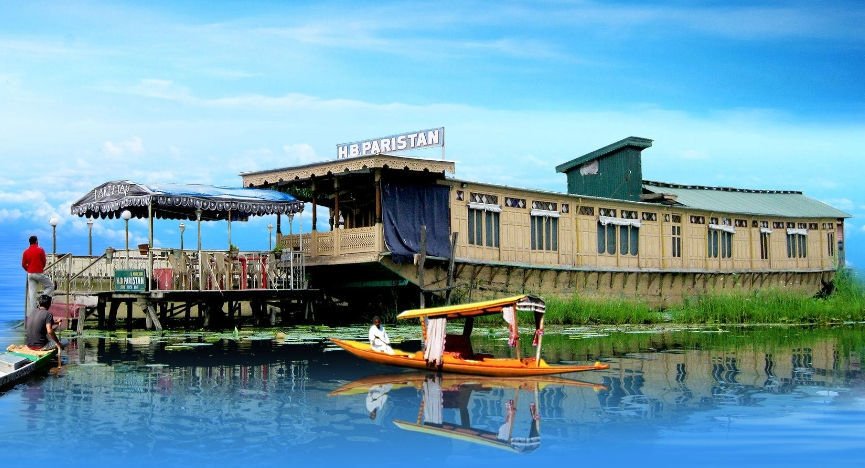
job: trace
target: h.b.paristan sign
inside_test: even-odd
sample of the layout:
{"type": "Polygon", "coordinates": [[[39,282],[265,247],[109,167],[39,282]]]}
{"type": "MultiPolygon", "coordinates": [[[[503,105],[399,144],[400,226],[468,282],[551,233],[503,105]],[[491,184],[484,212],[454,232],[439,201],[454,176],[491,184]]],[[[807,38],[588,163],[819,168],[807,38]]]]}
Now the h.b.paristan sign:
{"type": "Polygon", "coordinates": [[[380,138],[348,143],[338,144],[337,149],[338,159],[364,156],[382,154],[395,151],[402,151],[427,147],[438,146],[444,146],[444,127],[439,128],[417,131],[380,138]]]}

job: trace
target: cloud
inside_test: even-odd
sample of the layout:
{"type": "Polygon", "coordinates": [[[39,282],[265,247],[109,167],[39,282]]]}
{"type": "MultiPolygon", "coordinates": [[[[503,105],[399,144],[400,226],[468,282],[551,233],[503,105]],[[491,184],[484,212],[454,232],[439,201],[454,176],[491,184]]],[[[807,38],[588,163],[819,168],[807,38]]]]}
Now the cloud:
{"type": "Polygon", "coordinates": [[[298,144],[287,144],[282,147],[283,152],[287,158],[288,165],[298,165],[311,163],[327,159],[317,155],[316,151],[311,145],[304,143],[300,143],[298,144]]]}
{"type": "Polygon", "coordinates": [[[12,221],[16,221],[23,217],[22,211],[18,209],[10,209],[2,208],[0,211],[0,223],[8,222],[12,221]]]}
{"type": "Polygon", "coordinates": [[[825,202],[832,206],[841,210],[847,211],[851,211],[855,209],[856,205],[851,199],[847,198],[832,198],[834,199],[829,199],[825,202]]]}
{"type": "Polygon", "coordinates": [[[103,144],[102,149],[104,155],[112,157],[118,157],[126,155],[139,155],[145,152],[143,141],[140,137],[135,136],[126,140],[118,142],[106,141],[103,144]]]}
{"type": "Polygon", "coordinates": [[[679,152],[679,157],[685,160],[697,161],[704,160],[708,159],[709,157],[704,151],[700,151],[692,149],[686,149],[679,152]]]}

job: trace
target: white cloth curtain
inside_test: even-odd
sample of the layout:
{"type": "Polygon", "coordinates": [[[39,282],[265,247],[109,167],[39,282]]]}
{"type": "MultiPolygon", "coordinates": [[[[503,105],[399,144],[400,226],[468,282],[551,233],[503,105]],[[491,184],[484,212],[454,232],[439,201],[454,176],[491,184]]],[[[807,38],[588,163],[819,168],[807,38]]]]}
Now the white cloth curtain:
{"type": "Polygon", "coordinates": [[[609,224],[617,225],[632,226],[637,227],[637,228],[641,227],[641,221],[637,219],[628,219],[618,218],[606,216],[599,216],[598,220],[601,225],[605,226],[609,224]]]}
{"type": "Polygon", "coordinates": [[[707,228],[720,231],[730,232],[728,233],[735,234],[735,231],[736,233],[735,227],[727,225],[709,224],[707,228]]]}
{"type": "Polygon", "coordinates": [[[597,175],[599,172],[599,163],[597,159],[590,162],[583,164],[579,167],[579,173],[584,176],[589,175],[597,175]]]}
{"type": "Polygon", "coordinates": [[[792,234],[797,234],[801,235],[806,236],[808,235],[808,231],[807,229],[797,228],[787,228],[787,234],[794,235],[792,234]]]}
{"type": "Polygon", "coordinates": [[[503,318],[508,324],[512,326],[515,322],[515,311],[513,307],[503,307],[502,310],[503,318]]]}
{"type": "Polygon", "coordinates": [[[444,316],[439,318],[430,318],[427,322],[427,340],[424,352],[424,357],[427,363],[439,366],[442,364],[442,357],[445,345],[446,327],[447,321],[444,316]]]}

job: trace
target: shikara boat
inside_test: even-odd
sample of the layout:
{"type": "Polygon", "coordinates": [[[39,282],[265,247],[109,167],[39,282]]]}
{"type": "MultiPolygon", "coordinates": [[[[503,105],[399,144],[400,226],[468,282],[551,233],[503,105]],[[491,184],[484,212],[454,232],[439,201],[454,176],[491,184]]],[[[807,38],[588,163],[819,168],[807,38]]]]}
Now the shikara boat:
{"type": "Polygon", "coordinates": [[[546,304],[539,298],[528,294],[493,300],[459,305],[410,310],[400,313],[396,319],[420,319],[424,340],[424,351],[411,352],[395,349],[392,355],[372,349],[370,343],[330,338],[332,342],[355,356],[377,363],[419,369],[430,369],[445,372],[501,377],[519,377],[577,372],[608,369],[609,365],[598,362],[590,365],[550,365],[540,357],[543,334],[543,317],[546,304]],[[470,337],[473,327],[474,317],[501,313],[508,325],[510,333],[510,342],[515,345],[519,338],[517,319],[517,311],[534,312],[535,332],[533,345],[537,348],[534,357],[519,357],[519,346],[515,346],[516,358],[496,358],[488,354],[473,353],[470,337]],[[465,319],[462,335],[447,334],[445,328],[448,320],[465,319]]]}
{"type": "Polygon", "coordinates": [[[22,345],[10,345],[5,353],[0,354],[0,390],[8,389],[33,375],[37,371],[50,366],[57,354],[57,349],[45,350],[34,350],[22,345]]]}

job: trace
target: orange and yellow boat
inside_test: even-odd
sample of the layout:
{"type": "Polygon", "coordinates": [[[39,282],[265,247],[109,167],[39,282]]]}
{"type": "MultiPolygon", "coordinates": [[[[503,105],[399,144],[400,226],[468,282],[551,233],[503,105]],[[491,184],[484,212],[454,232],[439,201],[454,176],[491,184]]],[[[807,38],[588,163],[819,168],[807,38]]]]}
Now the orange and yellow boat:
{"type": "Polygon", "coordinates": [[[408,352],[393,348],[393,355],[373,349],[371,343],[330,338],[333,343],[357,357],[381,364],[418,369],[426,369],[456,373],[500,377],[520,377],[600,370],[608,369],[609,365],[598,362],[587,365],[550,365],[540,357],[543,334],[543,319],[545,304],[540,298],[530,295],[518,295],[494,300],[424,309],[409,310],[398,314],[397,319],[420,319],[423,333],[424,351],[408,352]],[[519,357],[519,346],[515,347],[517,356],[513,358],[497,358],[487,354],[473,353],[470,340],[474,317],[496,314],[502,314],[510,330],[511,343],[518,341],[517,311],[533,312],[536,329],[534,343],[536,352],[534,357],[519,357]],[[465,319],[462,335],[447,334],[445,328],[448,320],[465,319]]]}

